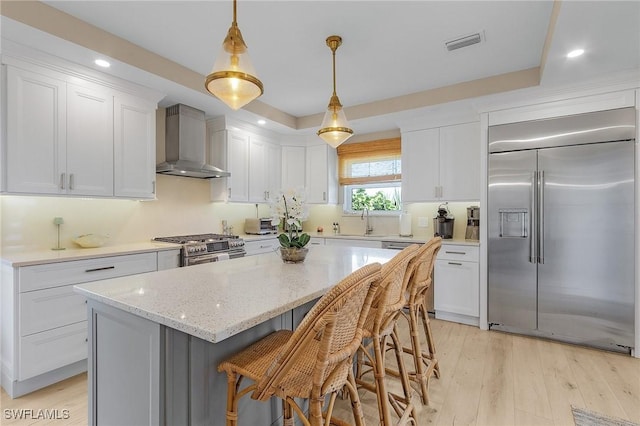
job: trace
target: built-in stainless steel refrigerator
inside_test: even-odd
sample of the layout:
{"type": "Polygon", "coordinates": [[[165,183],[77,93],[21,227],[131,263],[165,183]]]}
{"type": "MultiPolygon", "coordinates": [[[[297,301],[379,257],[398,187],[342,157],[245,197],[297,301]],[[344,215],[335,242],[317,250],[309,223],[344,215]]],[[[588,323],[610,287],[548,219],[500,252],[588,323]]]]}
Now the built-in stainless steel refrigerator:
{"type": "Polygon", "coordinates": [[[566,117],[489,126],[488,214],[488,318],[491,329],[534,335],[617,351],[629,351],[634,345],[634,184],[635,108],[626,108],[566,117]]]}

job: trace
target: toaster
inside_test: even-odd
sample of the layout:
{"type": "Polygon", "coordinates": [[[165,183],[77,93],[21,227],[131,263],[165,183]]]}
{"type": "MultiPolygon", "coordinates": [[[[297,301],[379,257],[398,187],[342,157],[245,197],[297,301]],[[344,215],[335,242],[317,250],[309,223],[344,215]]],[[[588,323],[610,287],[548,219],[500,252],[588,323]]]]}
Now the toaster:
{"type": "Polygon", "coordinates": [[[277,234],[277,225],[271,225],[272,218],[246,218],[245,221],[244,230],[245,234],[265,235],[266,234],[277,234]]]}

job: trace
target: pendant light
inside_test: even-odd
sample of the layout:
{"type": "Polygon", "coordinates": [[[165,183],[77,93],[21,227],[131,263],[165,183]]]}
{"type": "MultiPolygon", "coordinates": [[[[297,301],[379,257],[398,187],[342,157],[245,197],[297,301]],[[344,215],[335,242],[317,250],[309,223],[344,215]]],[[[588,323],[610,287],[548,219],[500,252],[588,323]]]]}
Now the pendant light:
{"type": "Polygon", "coordinates": [[[335,53],[338,47],[342,44],[342,40],[340,36],[334,35],[327,37],[326,42],[327,46],[331,49],[333,58],[333,92],[320,129],[317,133],[326,143],[335,148],[344,142],[353,135],[353,131],[349,126],[343,109],[336,92],[335,53]]]}
{"type": "Polygon", "coordinates": [[[208,92],[220,99],[232,109],[236,110],[262,95],[264,91],[262,82],[256,77],[256,73],[248,54],[246,45],[236,21],[236,0],[233,0],[233,22],[223,43],[221,51],[217,57],[211,73],[206,77],[205,86],[208,92]]]}

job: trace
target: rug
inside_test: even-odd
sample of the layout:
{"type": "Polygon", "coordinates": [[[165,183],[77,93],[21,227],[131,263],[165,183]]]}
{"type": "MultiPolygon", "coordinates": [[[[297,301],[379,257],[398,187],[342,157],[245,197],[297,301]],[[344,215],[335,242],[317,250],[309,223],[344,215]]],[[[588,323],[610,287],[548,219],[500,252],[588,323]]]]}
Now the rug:
{"type": "Polygon", "coordinates": [[[618,418],[605,415],[585,409],[574,407],[572,405],[572,412],[576,426],[640,426],[637,423],[623,419],[618,418]]]}

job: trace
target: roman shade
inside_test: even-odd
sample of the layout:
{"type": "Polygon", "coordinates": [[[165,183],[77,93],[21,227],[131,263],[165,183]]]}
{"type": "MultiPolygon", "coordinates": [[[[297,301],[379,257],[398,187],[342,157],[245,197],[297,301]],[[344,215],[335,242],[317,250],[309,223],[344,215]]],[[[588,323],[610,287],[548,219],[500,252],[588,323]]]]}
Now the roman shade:
{"type": "Polygon", "coordinates": [[[401,143],[400,138],[392,138],[373,141],[340,145],[337,149],[339,164],[339,185],[358,185],[385,182],[392,182],[401,180],[401,143]]]}

